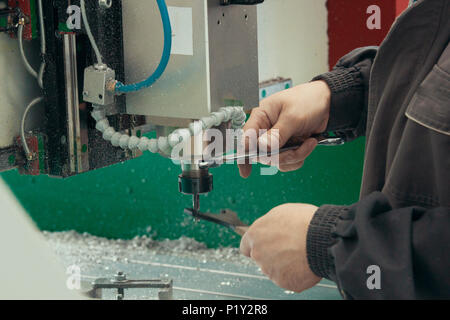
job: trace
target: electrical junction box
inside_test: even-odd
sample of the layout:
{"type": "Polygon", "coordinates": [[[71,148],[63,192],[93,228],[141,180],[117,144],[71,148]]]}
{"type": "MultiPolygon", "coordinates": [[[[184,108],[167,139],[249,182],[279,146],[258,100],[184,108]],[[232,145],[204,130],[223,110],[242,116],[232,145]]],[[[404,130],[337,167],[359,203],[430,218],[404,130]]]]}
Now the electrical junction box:
{"type": "MultiPolygon", "coordinates": [[[[231,105],[242,106],[249,109],[259,105],[259,95],[257,21],[257,9],[255,5],[236,5],[222,6],[220,0],[166,0],[171,20],[173,41],[172,52],[169,64],[164,74],[152,87],[133,93],[127,94],[127,114],[151,116],[157,119],[197,119],[206,116],[222,107],[231,105]]],[[[125,70],[127,84],[138,82],[148,77],[156,68],[161,58],[163,47],[163,28],[156,1],[128,0],[122,2],[123,10],[123,27],[125,70]]]]}
{"type": "Polygon", "coordinates": [[[113,93],[107,90],[107,83],[115,80],[115,74],[114,70],[105,67],[104,69],[97,69],[93,66],[87,67],[84,72],[84,86],[83,97],[84,101],[89,102],[95,105],[109,105],[114,103],[114,97],[113,93]]]}

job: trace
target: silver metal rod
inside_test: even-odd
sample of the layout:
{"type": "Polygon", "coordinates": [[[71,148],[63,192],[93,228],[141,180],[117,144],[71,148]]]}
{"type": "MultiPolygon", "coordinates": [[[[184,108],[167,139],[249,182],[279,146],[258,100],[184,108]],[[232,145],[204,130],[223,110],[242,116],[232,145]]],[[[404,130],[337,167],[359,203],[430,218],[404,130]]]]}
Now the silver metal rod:
{"type": "Polygon", "coordinates": [[[83,157],[82,147],[83,143],[81,137],[79,103],[78,89],[77,68],[76,43],[76,36],[73,34],[63,34],[63,45],[65,77],[66,93],[66,105],[67,111],[68,135],[67,140],[69,148],[69,162],[70,172],[75,173],[85,172],[87,163],[86,154],[83,157]]]}

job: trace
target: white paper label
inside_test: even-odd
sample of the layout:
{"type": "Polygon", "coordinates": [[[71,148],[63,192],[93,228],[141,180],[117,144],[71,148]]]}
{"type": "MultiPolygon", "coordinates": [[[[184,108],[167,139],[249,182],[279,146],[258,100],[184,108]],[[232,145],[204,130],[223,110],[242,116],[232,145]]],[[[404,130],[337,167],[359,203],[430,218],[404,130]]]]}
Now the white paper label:
{"type": "Polygon", "coordinates": [[[186,55],[193,56],[193,17],[192,8],[182,7],[168,7],[168,9],[172,27],[172,49],[171,54],[186,55]]]}

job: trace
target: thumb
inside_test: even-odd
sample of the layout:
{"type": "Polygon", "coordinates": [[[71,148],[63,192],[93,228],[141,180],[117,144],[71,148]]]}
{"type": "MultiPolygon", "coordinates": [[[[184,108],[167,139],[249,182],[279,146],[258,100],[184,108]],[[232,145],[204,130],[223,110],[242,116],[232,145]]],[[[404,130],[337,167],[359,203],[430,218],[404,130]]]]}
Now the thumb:
{"type": "Polygon", "coordinates": [[[296,130],[295,126],[292,125],[292,121],[285,116],[281,115],[276,124],[268,131],[262,135],[259,139],[259,148],[266,148],[266,150],[270,150],[283,147],[294,134],[296,130]]]}

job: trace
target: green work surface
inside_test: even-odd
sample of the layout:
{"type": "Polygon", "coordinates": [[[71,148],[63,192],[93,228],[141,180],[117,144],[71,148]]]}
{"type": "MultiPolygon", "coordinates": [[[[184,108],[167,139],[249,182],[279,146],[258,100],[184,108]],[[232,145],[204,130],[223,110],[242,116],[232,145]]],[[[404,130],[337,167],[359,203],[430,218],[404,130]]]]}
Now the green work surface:
{"type": "MultiPolygon", "coordinates": [[[[139,235],[148,235],[161,239],[165,238],[176,239],[183,235],[204,242],[211,247],[238,245],[240,238],[227,229],[205,222],[196,223],[189,217],[183,214],[183,208],[191,205],[192,198],[179,194],[177,177],[180,173],[180,167],[157,155],[147,154],[139,158],[128,162],[63,180],[44,176],[36,177],[20,176],[16,171],[6,172],[1,175],[41,229],[51,231],[75,230],[109,238],[118,238],[129,239],[139,235]]],[[[214,177],[214,191],[207,196],[201,196],[202,210],[216,212],[226,208],[236,211],[244,222],[251,223],[277,205],[288,203],[336,204],[341,205],[353,203],[358,200],[364,156],[364,139],[360,139],[339,147],[318,147],[300,171],[289,173],[279,173],[273,176],[260,176],[258,167],[254,167],[254,173],[248,180],[240,179],[236,165],[228,165],[212,170],[214,177]]]]}

